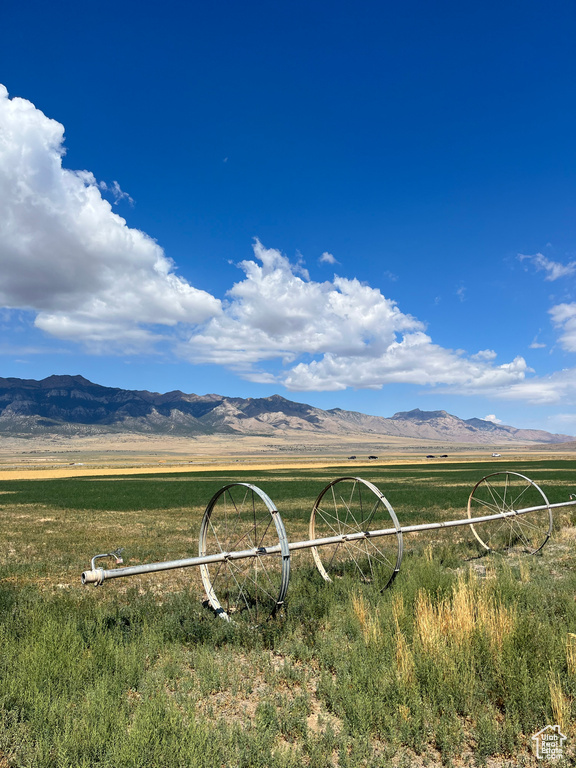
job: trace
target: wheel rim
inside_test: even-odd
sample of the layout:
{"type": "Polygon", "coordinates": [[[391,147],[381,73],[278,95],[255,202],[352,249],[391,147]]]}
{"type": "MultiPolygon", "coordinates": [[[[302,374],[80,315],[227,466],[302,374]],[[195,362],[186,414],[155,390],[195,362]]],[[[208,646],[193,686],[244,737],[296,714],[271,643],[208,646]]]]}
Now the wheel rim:
{"type": "Polygon", "coordinates": [[[505,471],[491,474],[485,477],[477,483],[469,497],[467,512],[469,518],[520,510],[544,505],[546,508],[507,518],[470,526],[475,537],[484,549],[499,552],[521,551],[532,555],[541,550],[550,537],[552,530],[552,511],[548,508],[549,501],[539,486],[528,478],[518,473],[505,471]]]}
{"type": "Polygon", "coordinates": [[[333,481],[320,494],[312,510],[309,528],[310,539],[325,538],[338,535],[365,532],[390,527],[390,521],[395,530],[394,534],[376,538],[368,538],[311,548],[315,563],[322,577],[329,582],[348,573],[365,582],[375,582],[384,589],[392,583],[400,567],[403,549],[403,542],[399,524],[393,509],[387,500],[375,486],[361,478],[345,477],[333,481]]]}
{"type": "Polygon", "coordinates": [[[290,554],[285,529],[279,513],[272,501],[262,490],[250,484],[236,483],[227,486],[218,491],[208,504],[201,525],[199,545],[200,556],[274,547],[280,548],[275,554],[261,554],[245,559],[228,559],[222,562],[200,566],[201,575],[208,603],[217,614],[227,620],[245,618],[255,626],[275,615],[283,604],[288,586],[290,554]]]}

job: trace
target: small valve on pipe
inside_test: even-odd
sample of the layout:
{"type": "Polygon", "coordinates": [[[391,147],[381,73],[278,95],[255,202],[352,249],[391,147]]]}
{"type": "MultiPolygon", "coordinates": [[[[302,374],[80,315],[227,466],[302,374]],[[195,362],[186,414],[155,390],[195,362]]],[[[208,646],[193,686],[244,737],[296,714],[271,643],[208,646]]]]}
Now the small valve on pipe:
{"type": "Polygon", "coordinates": [[[95,568],[95,564],[96,560],[109,557],[114,558],[116,564],[119,565],[124,563],[123,559],[120,554],[124,551],[124,548],[120,547],[115,550],[111,552],[97,555],[92,558],[91,563],[91,567],[93,571],[95,568]]]}
{"type": "Polygon", "coordinates": [[[113,551],[108,553],[99,554],[93,557],[91,561],[91,570],[82,573],[81,578],[83,585],[92,583],[98,586],[102,585],[104,580],[104,570],[101,568],[96,568],[95,564],[98,559],[109,558],[114,558],[116,565],[120,565],[124,562],[121,554],[124,550],[124,548],[120,547],[113,551]]]}

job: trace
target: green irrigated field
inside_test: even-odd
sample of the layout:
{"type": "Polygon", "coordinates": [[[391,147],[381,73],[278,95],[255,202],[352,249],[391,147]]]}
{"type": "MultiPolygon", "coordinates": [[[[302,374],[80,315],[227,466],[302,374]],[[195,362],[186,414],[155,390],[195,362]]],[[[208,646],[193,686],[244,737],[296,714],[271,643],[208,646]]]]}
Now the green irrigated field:
{"type": "MultiPolygon", "coordinates": [[[[381,593],[376,583],[360,583],[351,572],[327,585],[315,570],[309,550],[294,553],[287,605],[283,615],[256,628],[242,622],[225,623],[202,606],[203,590],[197,568],[116,580],[97,588],[80,586],[80,573],[88,568],[93,555],[123,546],[126,564],[196,556],[201,517],[209,499],[223,484],[238,481],[255,483],[279,506],[290,541],[306,539],[311,508],[322,487],[349,469],[243,472],[0,482],[0,766],[62,767],[315,766],[537,765],[530,737],[548,724],[559,724],[567,738],[559,766],[573,764],[576,742],[576,506],[556,513],[553,537],[537,556],[484,554],[468,527],[405,536],[403,566],[392,587],[381,593]]],[[[402,525],[465,517],[468,495],[479,478],[504,466],[480,463],[357,468],[353,471],[378,486],[393,506],[402,525]]],[[[552,503],[564,501],[576,490],[576,466],[564,461],[530,461],[510,467],[538,482],[552,503]]]]}

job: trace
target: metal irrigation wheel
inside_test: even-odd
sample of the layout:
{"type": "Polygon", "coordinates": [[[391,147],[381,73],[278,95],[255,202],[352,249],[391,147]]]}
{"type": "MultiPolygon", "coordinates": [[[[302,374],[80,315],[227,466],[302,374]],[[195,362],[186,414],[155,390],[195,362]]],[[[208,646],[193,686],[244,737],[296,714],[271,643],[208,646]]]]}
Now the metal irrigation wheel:
{"type": "Polygon", "coordinates": [[[220,489],[209,502],[202,521],[199,542],[199,556],[254,550],[262,550],[252,556],[241,559],[231,557],[222,562],[200,565],[201,576],[209,604],[216,613],[226,620],[235,619],[241,615],[254,625],[260,624],[278,611],[284,601],[288,585],[290,556],[285,529],[279,513],[270,498],[256,486],[244,483],[235,483],[220,489]],[[274,546],[277,551],[267,555],[263,550],[274,546]]]}
{"type": "Polygon", "coordinates": [[[309,532],[310,540],[391,528],[392,534],[375,538],[369,537],[311,548],[315,563],[322,577],[328,582],[348,572],[360,577],[364,582],[375,582],[384,588],[391,584],[400,567],[403,550],[403,541],[399,523],[392,507],[376,486],[360,478],[344,477],[333,481],[322,491],[314,505],[310,519],[309,532]]]}
{"type": "Polygon", "coordinates": [[[469,497],[467,511],[469,518],[514,511],[520,513],[513,516],[470,526],[474,535],[483,548],[494,551],[509,552],[514,550],[534,554],[542,549],[550,537],[552,530],[552,511],[548,508],[549,502],[545,495],[538,485],[525,476],[515,472],[504,471],[491,474],[485,477],[477,483],[469,497]],[[543,508],[523,513],[522,510],[541,506],[543,508]]]}

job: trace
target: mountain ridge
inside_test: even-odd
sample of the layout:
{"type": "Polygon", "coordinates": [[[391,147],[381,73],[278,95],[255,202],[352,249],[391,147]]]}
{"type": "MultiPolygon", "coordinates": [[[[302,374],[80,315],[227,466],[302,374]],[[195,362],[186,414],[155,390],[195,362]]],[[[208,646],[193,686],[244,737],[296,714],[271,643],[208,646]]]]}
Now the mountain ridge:
{"type": "Polygon", "coordinates": [[[425,411],[418,409],[398,412],[388,418],[335,408],[326,411],[306,404],[288,400],[279,394],[264,398],[227,397],[215,394],[200,395],[174,390],[163,394],[146,390],[128,390],[96,384],[79,375],[52,375],[42,380],[10,378],[0,378],[0,434],[28,436],[43,434],[85,435],[112,432],[129,432],[189,436],[205,434],[268,435],[299,432],[322,433],[331,435],[388,436],[466,443],[487,444],[502,442],[551,444],[573,441],[573,436],[548,433],[542,430],[521,429],[476,418],[464,420],[443,410],[425,411]]]}

